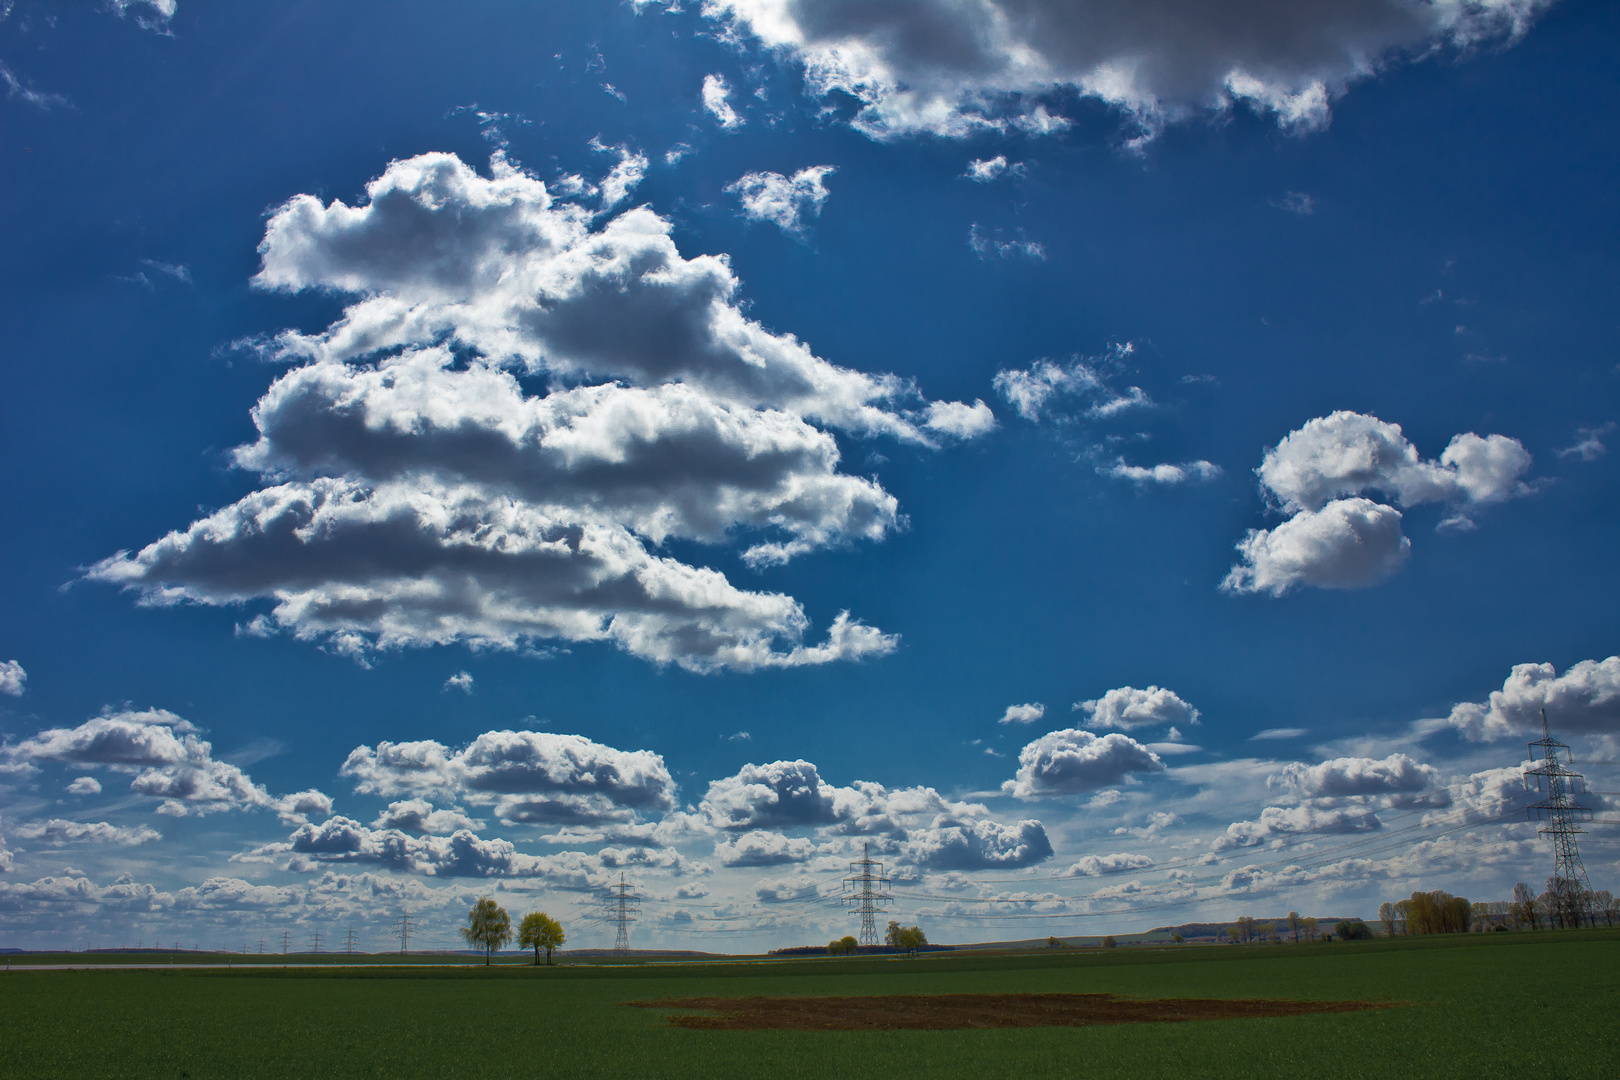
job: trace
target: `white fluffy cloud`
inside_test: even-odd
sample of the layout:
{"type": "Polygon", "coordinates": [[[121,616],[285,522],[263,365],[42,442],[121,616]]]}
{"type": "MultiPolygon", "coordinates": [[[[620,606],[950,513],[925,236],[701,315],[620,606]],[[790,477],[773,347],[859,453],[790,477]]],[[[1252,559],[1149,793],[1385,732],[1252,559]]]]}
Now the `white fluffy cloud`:
{"type": "Polygon", "coordinates": [[[1500,690],[1492,691],[1485,703],[1458,703],[1452,710],[1447,721],[1471,740],[1493,740],[1515,735],[1539,735],[1541,728],[1541,709],[1545,709],[1555,736],[1571,734],[1614,734],[1620,731],[1620,656],[1613,656],[1601,661],[1587,660],[1574,664],[1559,676],[1551,663],[1515,664],[1500,690]]]}
{"type": "Polygon", "coordinates": [[[1221,584],[1227,592],[1281,595],[1300,585],[1328,588],[1362,588],[1394,574],[1409,556],[1410,543],[1401,531],[1402,514],[1394,508],[1360,496],[1365,491],[1380,493],[1407,507],[1428,503],[1448,503],[1453,511],[1441,527],[1472,528],[1465,508],[1498,502],[1530,491],[1522,479],[1532,459],[1519,441],[1502,435],[1458,434],[1437,460],[1424,460],[1398,426],[1364,414],[1342,410],[1308,422],[1265,453],[1257,473],[1269,498],[1292,516],[1272,530],[1251,530],[1237,546],[1241,558],[1221,584]]]}
{"type": "Polygon", "coordinates": [[[14,660],[0,662],[0,693],[9,696],[19,696],[24,693],[27,677],[26,672],[20,663],[14,660]]]}
{"type": "Polygon", "coordinates": [[[668,538],[719,544],[746,539],[745,560],[762,567],[853,540],[880,540],[899,525],[897,503],[875,480],[842,474],[832,427],[859,438],[884,435],[928,448],[988,427],[922,398],[908,381],[838,367],[745,316],[725,257],[679,255],[667,220],[642,207],[604,220],[496,156],[486,178],[450,154],[427,154],[390,164],[356,207],[300,194],[269,217],[255,286],[280,291],[326,290],[355,297],[339,318],[319,334],[286,331],[258,347],[266,356],[299,365],[277,379],[252,412],[260,437],[235,451],[235,464],[262,477],[260,490],[134,553],[120,553],[94,566],[88,577],[137,591],[146,603],[231,605],[268,600],[274,607],[248,622],[249,632],[286,631],[362,657],[368,649],[459,642],[509,648],[528,641],[611,642],[637,656],[699,670],[816,664],[888,653],[897,639],[842,615],[822,645],[803,644],[809,621],[791,596],[737,589],[721,574],[654,551],[668,538]],[[549,390],[532,395],[522,379],[544,376],[549,390]]]}
{"type": "Polygon", "coordinates": [[[26,823],[14,829],[14,835],[19,839],[38,840],[50,846],[61,846],[68,843],[95,843],[122,846],[135,846],[161,839],[161,834],[150,826],[142,825],[131,827],[118,826],[105,822],[84,823],[61,819],[50,819],[43,822],[26,823]]]}
{"type": "Polygon", "coordinates": [[[1133,774],[1161,772],[1164,766],[1158,755],[1127,735],[1116,733],[1099,736],[1091,732],[1077,729],[1061,729],[1047,734],[1025,746],[1019,753],[1020,766],[1014,778],[1002,784],[1004,793],[1023,799],[1084,793],[1123,783],[1133,774]]]}
{"type": "Polygon", "coordinates": [[[984,805],[950,800],[931,787],[892,789],[871,781],[857,781],[846,788],[827,783],[814,764],[803,759],[744,765],[736,774],[712,782],[699,809],[713,827],[732,831],[819,828],[836,835],[886,835],[899,838],[920,827],[936,827],[988,815],[984,805]]]}
{"type": "Polygon", "coordinates": [[[416,798],[391,802],[386,809],[371,825],[377,829],[390,829],[419,834],[448,835],[460,830],[476,831],[484,827],[485,822],[470,817],[458,808],[437,809],[428,800],[416,798]]]}
{"type": "Polygon", "coordinates": [[[963,177],[976,183],[989,183],[1005,175],[1019,177],[1024,176],[1027,170],[1023,163],[1009,163],[1005,155],[998,155],[992,158],[971,160],[963,177]]]}
{"type": "Polygon", "coordinates": [[[1360,497],[1333,501],[1318,511],[1302,510],[1271,530],[1253,530],[1236,546],[1242,560],[1231,568],[1221,587],[1233,593],[1265,593],[1278,597],[1301,585],[1342,589],[1368,587],[1392,575],[1404,564],[1410,553],[1410,541],[1401,533],[1401,512],[1360,497]]]}
{"type": "Polygon", "coordinates": [[[1405,508],[1426,503],[1491,503],[1525,492],[1521,478],[1532,462],[1529,454],[1517,440],[1501,435],[1480,436],[1471,432],[1454,436],[1437,461],[1423,459],[1398,426],[1369,415],[1343,410],[1309,421],[1266,452],[1256,475],[1287,511],[1319,510],[1337,498],[1371,491],[1382,493],[1405,508]]]}
{"type": "Polygon", "coordinates": [[[255,808],[274,809],[285,816],[305,812],[329,812],[330,800],[316,790],[276,799],[235,765],[213,759],[211,743],[199,737],[195,726],[167,710],[106,712],[74,728],[50,728],[3,750],[5,758],[16,767],[32,770],[44,762],[84,768],[105,768],[131,776],[131,791],[161,799],[158,812],[178,816],[255,808]]]}
{"type": "Polygon", "coordinates": [[[714,855],[726,867],[761,867],[803,862],[816,854],[816,843],[804,838],[788,837],[776,832],[753,830],[731,839],[722,840],[715,845],[714,855]]]}
{"type": "Polygon", "coordinates": [[[640,813],[673,810],[675,785],[661,756],[646,750],[622,751],[576,735],[504,730],[484,733],[459,751],[432,740],[360,746],[350,753],[339,774],[354,779],[359,793],[383,795],[441,795],[477,805],[493,805],[495,815],[506,823],[577,825],[632,822],[640,813]]]}
{"type": "Polygon", "coordinates": [[[1045,714],[1045,707],[1043,703],[1032,703],[1009,705],[998,722],[1002,724],[1026,724],[1033,723],[1043,718],[1045,714]]]}
{"type": "Polygon", "coordinates": [[[1115,479],[1127,480],[1138,485],[1153,484],[1171,486],[1189,482],[1202,482],[1212,480],[1221,475],[1220,467],[1203,459],[1179,463],[1161,463],[1150,467],[1131,465],[1119,458],[1114,464],[1098,468],[1102,474],[1115,479]]]}
{"type": "Polygon", "coordinates": [[[1244,821],[1232,823],[1213,845],[1216,851],[1259,845],[1278,838],[1301,834],[1324,834],[1329,835],[1375,831],[1383,827],[1373,808],[1356,806],[1322,808],[1307,804],[1288,807],[1270,806],[1263,808],[1258,821],[1244,821]]]}
{"type": "Polygon", "coordinates": [[[1091,855],[1083,857],[1064,870],[1060,876],[1065,877],[1086,877],[1099,876],[1154,866],[1154,860],[1148,856],[1125,852],[1101,855],[1091,855]]]}
{"type": "Polygon", "coordinates": [[[1086,712],[1090,726],[1127,731],[1144,727],[1199,723],[1199,711],[1170,689],[1151,685],[1143,690],[1127,686],[1108,690],[1101,698],[1077,702],[1073,709],[1086,712]]]}
{"type": "Polygon", "coordinates": [[[1334,98],[1395,60],[1492,40],[1514,40],[1552,0],[1336,0],[1330,3],[1276,3],[1264,0],[1011,0],[706,0],[705,13],[802,65],[810,94],[848,93],[861,104],[853,125],[876,140],[923,133],[952,137],[1012,127],[1040,134],[1067,125],[1045,108],[1049,96],[1064,90],[1102,101],[1123,111],[1145,137],[1170,121],[1207,109],[1224,110],[1241,101],[1291,131],[1325,127],[1334,98]]]}
{"type": "Polygon", "coordinates": [[[701,99],[704,109],[714,117],[723,130],[732,131],[741,128],[746,123],[730,104],[731,89],[726,80],[720,74],[709,74],[704,77],[701,90],[701,99]]]}
{"type": "Polygon", "coordinates": [[[1411,795],[1434,788],[1440,781],[1440,773],[1432,766],[1418,762],[1403,753],[1394,753],[1385,758],[1344,757],[1327,760],[1315,765],[1291,763],[1279,775],[1280,781],[1307,798],[1337,798],[1380,795],[1411,795]]]}
{"type": "Polygon", "coordinates": [[[67,785],[66,789],[69,794],[84,796],[100,794],[102,790],[102,784],[92,776],[82,776],[76,778],[67,785]]]}
{"type": "Polygon", "coordinates": [[[832,166],[815,166],[803,169],[788,177],[778,173],[765,171],[748,173],[723,189],[728,193],[735,194],[741,203],[742,215],[749,220],[774,224],[786,233],[801,235],[810,221],[818,216],[829,194],[823,182],[824,178],[836,169],[832,166]]]}
{"type": "Polygon", "coordinates": [[[1013,869],[1034,865],[1052,856],[1053,848],[1041,821],[1030,819],[1014,823],[1002,823],[986,820],[946,824],[940,827],[915,830],[910,833],[903,849],[905,856],[921,867],[939,871],[971,871],[989,869],[1013,869]]]}
{"type": "Polygon", "coordinates": [[[557,888],[589,890],[604,886],[615,871],[628,867],[657,868],[677,874],[698,871],[676,852],[665,850],[604,848],[592,855],[572,851],[541,857],[520,852],[509,840],[480,837],[468,830],[459,830],[447,837],[413,836],[396,829],[374,829],[340,815],[319,825],[303,824],[285,841],[262,846],[237,857],[242,862],[262,862],[286,857],[286,869],[306,873],[334,864],[368,864],[399,872],[446,878],[505,878],[540,879],[557,888]]]}

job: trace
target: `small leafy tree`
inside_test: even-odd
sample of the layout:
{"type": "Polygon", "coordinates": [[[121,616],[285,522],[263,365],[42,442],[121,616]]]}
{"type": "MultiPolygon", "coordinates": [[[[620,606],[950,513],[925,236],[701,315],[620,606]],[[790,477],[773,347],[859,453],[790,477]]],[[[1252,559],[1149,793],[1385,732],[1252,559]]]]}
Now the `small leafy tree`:
{"type": "Polygon", "coordinates": [[[539,951],[543,948],[546,953],[546,963],[551,965],[553,951],[566,943],[566,934],[559,922],[543,912],[533,912],[524,916],[519,927],[518,943],[520,947],[529,947],[535,950],[535,966],[539,965],[539,951]]]}
{"type": "Polygon", "coordinates": [[[1386,901],[1379,906],[1378,917],[1384,926],[1386,936],[1394,936],[1395,926],[1397,915],[1394,905],[1386,901]]]}
{"type": "Polygon", "coordinates": [[[460,929],[460,933],[470,946],[484,949],[488,967],[492,953],[511,941],[512,935],[511,924],[507,912],[488,897],[478,899],[467,915],[468,925],[460,929]]]}
{"type": "Polygon", "coordinates": [[[1108,949],[1117,948],[1117,942],[1113,936],[1109,935],[1104,937],[1101,944],[1103,948],[1108,949]]]}
{"type": "Polygon", "coordinates": [[[1314,942],[1318,936],[1319,928],[1319,920],[1315,917],[1307,917],[1302,920],[1302,924],[1306,940],[1314,942]]]}
{"type": "Polygon", "coordinates": [[[1052,948],[1060,948],[1064,947],[1064,942],[1059,938],[1055,936],[1049,936],[1046,942],[1047,947],[1052,948]]]}
{"type": "Polygon", "coordinates": [[[1286,918],[1287,924],[1292,935],[1294,943],[1299,943],[1300,939],[1300,932],[1302,925],[1302,920],[1297,911],[1290,911],[1286,918]]]}

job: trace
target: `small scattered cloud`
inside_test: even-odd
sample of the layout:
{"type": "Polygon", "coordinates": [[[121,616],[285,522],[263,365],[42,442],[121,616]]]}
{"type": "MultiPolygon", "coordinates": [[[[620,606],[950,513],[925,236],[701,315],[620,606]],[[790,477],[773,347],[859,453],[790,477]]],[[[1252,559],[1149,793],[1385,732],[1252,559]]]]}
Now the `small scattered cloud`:
{"type": "Polygon", "coordinates": [[[745,742],[753,740],[750,732],[743,730],[724,736],[724,741],[739,742],[745,742]]]}
{"type": "Polygon", "coordinates": [[[1100,474],[1111,478],[1127,480],[1139,486],[1151,484],[1163,486],[1172,486],[1188,483],[1206,482],[1218,478],[1223,472],[1218,466],[1206,460],[1200,460],[1178,463],[1161,463],[1150,467],[1129,465],[1120,457],[1114,464],[1097,468],[1100,474]]]}
{"type": "Polygon", "coordinates": [[[1043,718],[1046,710],[1043,703],[1032,703],[1009,705],[998,722],[1003,725],[1010,724],[1031,724],[1043,718]]]}
{"type": "Polygon", "coordinates": [[[1285,740],[1299,738],[1309,733],[1305,728],[1283,727],[1263,730],[1250,737],[1250,741],[1285,740]]]}
{"type": "Polygon", "coordinates": [[[978,223],[971,223],[968,238],[968,246],[981,260],[995,258],[1006,260],[1019,258],[1040,263],[1046,259],[1046,250],[1041,242],[1028,238],[1021,229],[1016,230],[1014,235],[1009,235],[999,228],[987,230],[978,223]]]}
{"type": "Polygon", "coordinates": [[[70,795],[87,796],[101,794],[102,786],[98,780],[90,776],[80,776],[67,785],[66,790],[70,795]]]}
{"type": "Polygon", "coordinates": [[[701,92],[702,107],[712,115],[723,130],[732,131],[740,129],[745,123],[744,118],[737,113],[730,103],[731,87],[720,74],[709,74],[704,77],[701,92]]]}
{"type": "Polygon", "coordinates": [[[1558,457],[1573,457],[1584,462],[1591,462],[1603,457],[1607,449],[1603,440],[1604,436],[1616,430],[1617,424],[1612,421],[1599,426],[1579,428],[1576,433],[1576,440],[1572,445],[1556,450],[1558,457]]]}
{"type": "Polygon", "coordinates": [[[469,695],[473,692],[475,679],[469,672],[463,670],[446,678],[442,688],[445,692],[452,689],[458,689],[469,695]]]}
{"type": "Polygon", "coordinates": [[[829,193],[824,184],[824,177],[836,171],[834,166],[815,166],[799,170],[791,178],[775,172],[754,172],[745,175],[723,189],[739,198],[744,219],[772,223],[789,235],[802,236],[810,220],[818,217],[829,193]]]}
{"type": "Polygon", "coordinates": [[[1301,216],[1307,216],[1314,213],[1315,201],[1311,196],[1305,193],[1296,191],[1289,191],[1279,198],[1272,200],[1271,205],[1279,209],[1301,216]]]}
{"type": "Polygon", "coordinates": [[[1023,177],[1026,173],[1026,166],[1023,162],[1010,163],[1004,155],[998,155],[992,158],[971,160],[962,177],[976,183],[989,183],[1004,176],[1015,177],[1023,177]]]}
{"type": "Polygon", "coordinates": [[[56,108],[72,109],[73,105],[67,98],[59,94],[49,93],[36,89],[4,63],[0,61],[0,81],[6,85],[8,100],[17,100],[47,112],[56,108]]]}
{"type": "Polygon", "coordinates": [[[21,696],[26,690],[27,673],[21,664],[15,660],[0,662],[0,694],[15,697],[21,696]]]}
{"type": "Polygon", "coordinates": [[[1122,390],[1114,386],[1114,378],[1135,350],[1134,343],[1113,344],[1103,356],[1074,359],[1065,364],[1045,359],[1038,360],[1026,369],[1001,369],[993,378],[992,386],[1022,418],[1034,422],[1050,417],[1060,420],[1069,419],[1068,415],[1054,409],[1055,403],[1062,398],[1076,397],[1086,404],[1082,415],[1092,419],[1106,419],[1133,408],[1151,407],[1154,403],[1140,387],[1130,385],[1122,390]]]}

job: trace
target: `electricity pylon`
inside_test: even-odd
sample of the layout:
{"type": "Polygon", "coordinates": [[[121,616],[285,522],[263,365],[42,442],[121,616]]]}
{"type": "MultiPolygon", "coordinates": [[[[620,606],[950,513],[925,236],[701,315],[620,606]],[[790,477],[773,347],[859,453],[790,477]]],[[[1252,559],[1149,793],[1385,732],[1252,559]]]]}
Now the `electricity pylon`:
{"type": "Polygon", "coordinates": [[[890,879],[884,875],[882,863],[869,859],[869,844],[863,844],[863,858],[850,862],[850,875],[844,879],[844,902],[860,912],[862,919],[859,944],[872,947],[878,944],[876,917],[881,907],[891,902],[893,898],[889,891],[891,884],[890,879]]]}
{"type": "Polygon", "coordinates": [[[1593,811],[1577,802],[1575,796],[1584,792],[1584,778],[1559,760],[1559,751],[1569,761],[1569,746],[1552,740],[1544,708],[1541,712],[1544,731],[1543,739],[1528,744],[1531,762],[1541,761],[1525,772],[1526,780],[1535,776],[1538,790],[1545,792],[1545,797],[1527,808],[1530,818],[1549,823],[1539,830],[1539,835],[1551,838],[1555,854],[1554,873],[1548,884],[1554,909],[1550,914],[1565,928],[1579,927],[1590,903],[1591,887],[1578,850],[1576,836],[1585,832],[1576,822],[1593,818],[1593,811]]]}
{"type": "Polygon", "coordinates": [[[346,932],[345,936],[344,949],[345,953],[351,955],[355,952],[356,938],[355,930],[351,926],[346,932]]]}
{"type": "Polygon", "coordinates": [[[401,944],[401,955],[407,954],[409,950],[409,941],[414,919],[407,913],[401,913],[398,922],[401,944]]]}
{"type": "Polygon", "coordinates": [[[634,921],[633,916],[639,913],[638,898],[633,889],[624,880],[624,876],[621,872],[621,882],[616,885],[610,885],[608,894],[609,916],[615,922],[617,930],[614,950],[616,954],[625,955],[629,952],[629,924],[634,921]]]}

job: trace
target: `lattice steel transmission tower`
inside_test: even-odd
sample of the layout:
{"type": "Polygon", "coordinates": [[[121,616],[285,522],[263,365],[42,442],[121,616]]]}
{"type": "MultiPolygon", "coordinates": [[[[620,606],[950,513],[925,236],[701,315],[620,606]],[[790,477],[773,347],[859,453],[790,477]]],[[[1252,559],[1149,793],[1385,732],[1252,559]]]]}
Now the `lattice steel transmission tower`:
{"type": "Polygon", "coordinates": [[[291,933],[284,930],[282,934],[282,952],[284,955],[289,952],[291,933]]]}
{"type": "Polygon", "coordinates": [[[323,938],[322,932],[317,928],[313,931],[312,944],[312,952],[318,954],[322,952],[323,938]]]}
{"type": "Polygon", "coordinates": [[[345,933],[344,952],[351,955],[355,952],[356,940],[356,932],[351,926],[345,933]]]}
{"type": "Polygon", "coordinates": [[[398,923],[401,945],[401,956],[409,953],[409,942],[414,920],[408,913],[403,913],[399,916],[398,923]]]}
{"type": "Polygon", "coordinates": [[[862,921],[859,943],[866,946],[878,945],[878,937],[876,917],[882,907],[892,902],[890,879],[884,875],[883,863],[869,859],[869,844],[863,844],[863,857],[850,863],[850,875],[843,880],[844,890],[843,898],[846,904],[859,911],[862,921]]]}
{"type": "Polygon", "coordinates": [[[1591,887],[1578,850],[1576,836],[1585,832],[1576,822],[1593,819],[1593,811],[1577,802],[1575,796],[1585,792],[1583,775],[1570,770],[1559,758],[1559,752],[1569,761],[1569,747],[1552,739],[1544,708],[1541,713],[1544,731],[1543,739],[1528,744],[1531,762],[1540,761],[1525,771],[1526,781],[1535,776],[1538,790],[1545,792],[1545,797],[1527,808],[1530,819],[1549,822],[1538,833],[1552,839],[1555,857],[1554,873],[1548,884],[1555,910],[1551,913],[1561,926],[1568,928],[1581,925],[1590,903],[1591,887]]]}
{"type": "Polygon", "coordinates": [[[633,916],[639,913],[638,898],[631,886],[627,884],[622,873],[620,884],[610,886],[608,895],[609,917],[615,922],[617,931],[614,949],[615,954],[626,955],[629,951],[629,926],[634,920],[633,916]]]}

